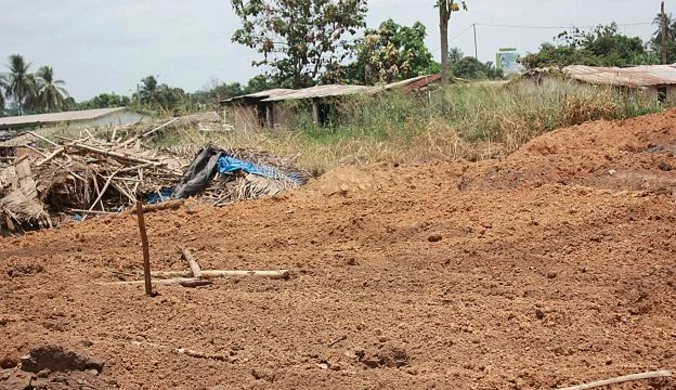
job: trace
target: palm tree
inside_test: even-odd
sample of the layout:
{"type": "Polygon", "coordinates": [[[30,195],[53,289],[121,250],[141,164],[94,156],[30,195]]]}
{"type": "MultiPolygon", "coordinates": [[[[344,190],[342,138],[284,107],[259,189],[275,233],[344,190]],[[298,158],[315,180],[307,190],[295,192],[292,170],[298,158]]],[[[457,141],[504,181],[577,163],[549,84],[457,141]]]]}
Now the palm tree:
{"type": "Polygon", "coordinates": [[[154,104],[159,104],[161,100],[161,92],[159,87],[158,82],[155,76],[148,76],[140,81],[143,83],[139,92],[140,103],[149,105],[154,104]]]}
{"type": "Polygon", "coordinates": [[[4,75],[0,75],[0,117],[4,115],[5,106],[6,102],[6,90],[8,86],[6,78],[4,75]]]}
{"type": "Polygon", "coordinates": [[[23,57],[18,54],[13,54],[8,57],[9,63],[8,67],[10,71],[7,81],[7,96],[13,99],[19,110],[20,115],[24,115],[24,109],[27,103],[34,101],[37,94],[37,90],[34,76],[29,73],[30,63],[26,63],[23,57]]]}
{"type": "Polygon", "coordinates": [[[464,53],[459,48],[455,47],[449,49],[448,56],[449,65],[452,66],[459,62],[464,56],[464,53]]]}
{"type": "Polygon", "coordinates": [[[40,107],[48,112],[59,111],[63,109],[64,105],[64,100],[68,95],[67,91],[64,88],[65,82],[62,80],[55,80],[54,75],[53,68],[49,66],[43,66],[37,71],[38,97],[38,103],[40,107]]]}

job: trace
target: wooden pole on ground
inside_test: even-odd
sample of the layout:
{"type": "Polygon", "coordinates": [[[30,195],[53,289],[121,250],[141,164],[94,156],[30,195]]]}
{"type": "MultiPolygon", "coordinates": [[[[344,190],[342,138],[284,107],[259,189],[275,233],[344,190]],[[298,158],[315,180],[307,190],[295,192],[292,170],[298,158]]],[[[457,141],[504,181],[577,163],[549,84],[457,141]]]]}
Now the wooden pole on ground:
{"type": "MultiPolygon", "coordinates": [[[[200,270],[200,277],[204,279],[212,279],[230,277],[258,277],[272,279],[288,279],[290,276],[290,272],[286,270],[261,271],[257,270],[200,270]]],[[[191,271],[169,271],[165,272],[154,272],[150,274],[155,277],[179,277],[188,278],[194,275],[191,271]]]]}
{"type": "Polygon", "coordinates": [[[143,206],[141,200],[137,200],[136,206],[138,223],[139,227],[142,244],[143,252],[144,277],[145,287],[145,292],[147,296],[153,296],[152,290],[151,277],[150,264],[149,251],[149,247],[147,235],[144,218],[143,206]]]}
{"type": "Polygon", "coordinates": [[[558,389],[561,390],[585,390],[627,382],[632,381],[648,379],[659,378],[671,377],[671,373],[668,371],[658,371],[654,372],[650,372],[619,377],[614,378],[585,384],[566,388],[558,389]]]}

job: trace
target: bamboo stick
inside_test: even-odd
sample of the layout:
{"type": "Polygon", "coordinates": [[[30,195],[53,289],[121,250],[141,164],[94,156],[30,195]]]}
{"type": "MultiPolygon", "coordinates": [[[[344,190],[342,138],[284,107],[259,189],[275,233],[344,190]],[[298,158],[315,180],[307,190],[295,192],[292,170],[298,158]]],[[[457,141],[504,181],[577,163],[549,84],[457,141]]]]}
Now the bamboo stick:
{"type": "MultiPolygon", "coordinates": [[[[291,273],[287,270],[276,270],[272,271],[252,270],[201,270],[200,274],[201,278],[209,279],[229,277],[260,277],[274,279],[288,279],[291,273]]],[[[188,277],[192,276],[192,271],[165,271],[163,272],[153,272],[151,276],[158,277],[188,277]]]]}
{"type": "Polygon", "coordinates": [[[102,155],[131,162],[142,164],[146,164],[154,166],[160,166],[164,164],[160,162],[154,162],[144,159],[120,153],[109,151],[78,143],[69,146],[71,146],[83,150],[102,155]]]}
{"type": "Polygon", "coordinates": [[[119,213],[108,211],[89,210],[77,209],[72,208],[67,210],[73,213],[83,214],[102,215],[114,215],[119,213]]]}
{"type": "Polygon", "coordinates": [[[65,151],[65,147],[60,147],[57,149],[49,155],[35,165],[39,167],[50,161],[65,151]]]}
{"type": "Polygon", "coordinates": [[[672,376],[671,372],[662,370],[662,371],[649,372],[638,374],[630,375],[608,379],[589,383],[577,386],[570,387],[559,389],[560,390],[584,390],[606,386],[633,381],[647,379],[670,377],[672,376]]]}
{"type": "Polygon", "coordinates": [[[60,145],[32,131],[28,131],[27,133],[28,133],[39,139],[48,143],[52,145],[52,146],[59,147],[60,145]]]}
{"type": "MultiPolygon", "coordinates": [[[[202,279],[194,278],[175,278],[173,279],[155,279],[150,281],[151,284],[164,286],[168,286],[179,285],[185,287],[198,287],[210,285],[211,281],[202,279]]],[[[102,285],[144,285],[147,281],[143,280],[141,281],[127,281],[106,283],[102,283],[102,285]]]]}
{"type": "MultiPolygon", "coordinates": [[[[99,193],[96,199],[92,204],[89,209],[89,210],[93,210],[96,206],[97,204],[102,198],[112,181],[115,176],[119,171],[120,170],[116,171],[112,174],[110,176],[105,183],[103,187],[99,193]]],[[[101,206],[104,212],[105,210],[103,207],[103,203],[101,202],[101,206]]]]}
{"type": "Polygon", "coordinates": [[[196,278],[200,278],[201,276],[201,269],[195,258],[192,255],[187,248],[180,246],[178,247],[182,254],[184,258],[188,263],[192,273],[192,276],[196,278]]]}
{"type": "Polygon", "coordinates": [[[113,148],[118,149],[123,148],[131,144],[136,141],[147,137],[164,128],[178,120],[180,118],[173,118],[173,119],[167,122],[162,125],[142,134],[138,136],[133,137],[122,143],[113,148]]]}

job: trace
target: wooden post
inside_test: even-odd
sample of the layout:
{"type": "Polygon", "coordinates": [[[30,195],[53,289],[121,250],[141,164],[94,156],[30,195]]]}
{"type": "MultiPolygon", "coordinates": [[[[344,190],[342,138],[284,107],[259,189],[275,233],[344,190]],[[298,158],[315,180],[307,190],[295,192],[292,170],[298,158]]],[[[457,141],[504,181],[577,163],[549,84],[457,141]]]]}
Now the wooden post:
{"type": "Polygon", "coordinates": [[[313,122],[316,127],[320,124],[319,100],[317,99],[313,99],[312,102],[312,112],[313,122]]]}
{"type": "Polygon", "coordinates": [[[268,103],[267,105],[266,103],[266,127],[270,129],[274,128],[273,109],[272,103],[268,103]]]}
{"type": "Polygon", "coordinates": [[[144,273],[145,291],[146,295],[152,297],[153,295],[152,290],[149,253],[149,246],[148,242],[146,229],[145,225],[143,207],[141,200],[137,200],[136,207],[138,222],[141,238],[143,251],[144,273]]]}
{"type": "Polygon", "coordinates": [[[478,59],[478,50],[477,35],[476,22],[473,26],[474,43],[475,59],[479,60],[478,59]]]}
{"type": "Polygon", "coordinates": [[[449,74],[450,72],[448,58],[448,28],[450,17],[449,5],[447,1],[442,0],[438,2],[440,23],[441,49],[441,108],[443,113],[445,114],[447,110],[446,99],[446,92],[449,81],[449,74]]]}
{"type": "Polygon", "coordinates": [[[662,1],[661,6],[661,17],[662,37],[661,44],[662,64],[667,65],[668,63],[668,31],[667,20],[665,10],[665,3],[666,2],[662,1]]]}

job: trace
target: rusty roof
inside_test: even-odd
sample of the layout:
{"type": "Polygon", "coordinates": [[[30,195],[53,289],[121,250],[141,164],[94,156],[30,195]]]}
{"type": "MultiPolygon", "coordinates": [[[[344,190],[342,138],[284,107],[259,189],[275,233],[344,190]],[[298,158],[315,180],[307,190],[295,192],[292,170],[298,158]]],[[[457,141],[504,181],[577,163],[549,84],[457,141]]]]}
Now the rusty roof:
{"type": "Polygon", "coordinates": [[[441,75],[439,74],[420,76],[380,86],[344,85],[335,84],[321,85],[298,90],[286,89],[273,89],[256,93],[238,96],[221,101],[222,104],[233,103],[237,102],[241,100],[251,99],[262,102],[275,102],[291,100],[309,99],[335,97],[363,93],[376,93],[381,91],[401,88],[409,91],[419,89],[440,80],[441,75]]]}
{"type": "Polygon", "coordinates": [[[369,91],[372,87],[369,87],[357,85],[338,85],[333,84],[329,85],[322,85],[293,91],[293,92],[272,97],[262,100],[265,102],[272,102],[289,100],[308,99],[343,96],[369,91]]]}
{"type": "Polygon", "coordinates": [[[391,83],[384,86],[380,89],[388,90],[401,88],[409,91],[419,89],[425,87],[430,84],[441,81],[441,75],[439,72],[438,74],[426,75],[419,76],[396,82],[391,83]]]}
{"type": "Polygon", "coordinates": [[[55,113],[7,117],[0,117],[0,128],[7,128],[15,126],[32,125],[54,123],[69,122],[91,120],[106,116],[116,112],[126,110],[126,107],[110,108],[63,112],[55,113]]]}
{"type": "Polygon", "coordinates": [[[573,65],[562,69],[572,78],[579,81],[594,84],[621,86],[636,88],[649,87],[667,85],[676,85],[676,67],[669,65],[648,65],[624,68],[608,67],[597,67],[577,65],[573,65]]]}
{"type": "Polygon", "coordinates": [[[259,100],[279,96],[290,93],[295,92],[295,90],[291,89],[275,88],[277,89],[271,89],[249,94],[232,97],[227,99],[221,100],[221,104],[231,103],[246,99],[259,100]]]}

